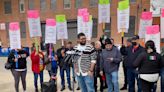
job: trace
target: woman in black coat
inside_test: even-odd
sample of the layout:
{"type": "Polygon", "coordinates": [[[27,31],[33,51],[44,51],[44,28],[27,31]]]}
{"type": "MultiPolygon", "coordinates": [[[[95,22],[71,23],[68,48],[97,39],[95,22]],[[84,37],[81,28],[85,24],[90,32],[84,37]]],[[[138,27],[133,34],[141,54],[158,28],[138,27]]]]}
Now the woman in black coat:
{"type": "Polygon", "coordinates": [[[145,45],[146,51],[140,54],[133,64],[133,66],[138,68],[139,73],[139,77],[141,81],[142,85],[142,91],[145,92],[152,92],[153,89],[153,92],[155,92],[155,87],[159,78],[159,76],[160,70],[162,66],[161,67],[162,60],[160,54],[159,55],[156,51],[155,45],[153,41],[149,40],[150,41],[147,41],[145,45]]]}

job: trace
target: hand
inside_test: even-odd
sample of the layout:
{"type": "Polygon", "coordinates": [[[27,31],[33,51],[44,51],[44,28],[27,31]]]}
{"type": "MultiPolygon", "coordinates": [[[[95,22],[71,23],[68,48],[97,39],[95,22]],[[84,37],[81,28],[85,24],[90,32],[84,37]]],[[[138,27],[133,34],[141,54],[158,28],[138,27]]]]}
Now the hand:
{"type": "Polygon", "coordinates": [[[56,80],[58,78],[55,76],[51,76],[51,80],[52,79],[56,80]]]}
{"type": "Polygon", "coordinates": [[[113,58],[110,58],[111,61],[113,61],[113,58]]]}
{"type": "Polygon", "coordinates": [[[35,56],[38,55],[37,51],[36,53],[35,51],[35,56]]]}
{"type": "Polygon", "coordinates": [[[100,75],[103,76],[103,71],[100,71],[100,75]]]}
{"type": "Polygon", "coordinates": [[[50,59],[51,61],[52,58],[51,54],[50,56],[49,54],[48,59],[50,59]]]}
{"type": "Polygon", "coordinates": [[[17,59],[21,58],[20,54],[19,56],[18,54],[17,59]]]}
{"type": "Polygon", "coordinates": [[[65,50],[63,48],[61,51],[61,54],[65,54],[65,50]]]}
{"type": "Polygon", "coordinates": [[[107,58],[111,61],[113,61],[113,58],[107,58]]]}
{"type": "Polygon", "coordinates": [[[52,58],[50,54],[48,57],[49,59],[52,58]]]}
{"type": "Polygon", "coordinates": [[[16,58],[15,57],[14,62],[17,62],[19,60],[16,58]]]}
{"type": "Polygon", "coordinates": [[[41,54],[38,55],[40,56],[38,57],[43,58],[43,55],[41,54]]]}

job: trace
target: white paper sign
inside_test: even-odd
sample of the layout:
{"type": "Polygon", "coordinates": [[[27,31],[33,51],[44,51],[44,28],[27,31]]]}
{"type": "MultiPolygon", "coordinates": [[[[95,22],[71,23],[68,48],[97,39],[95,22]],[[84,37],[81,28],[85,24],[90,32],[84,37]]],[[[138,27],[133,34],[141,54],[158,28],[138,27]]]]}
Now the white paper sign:
{"type": "Polygon", "coordinates": [[[153,25],[152,24],[152,19],[150,20],[144,20],[140,19],[140,21],[139,34],[140,38],[145,38],[146,31],[146,27],[149,26],[153,25]]]}
{"type": "Polygon", "coordinates": [[[160,25],[161,29],[161,38],[164,38],[164,17],[161,16],[161,27],[160,25]]]}
{"type": "Polygon", "coordinates": [[[45,43],[51,43],[56,44],[56,26],[47,26],[46,24],[46,28],[45,39],[45,43]]]}
{"type": "Polygon", "coordinates": [[[67,23],[65,22],[60,22],[58,23],[57,24],[57,39],[59,40],[68,39],[68,34],[67,27],[67,23]]]}
{"type": "Polygon", "coordinates": [[[160,53],[160,33],[155,34],[151,35],[146,34],[145,41],[151,40],[154,41],[156,48],[157,52],[160,53]]]}
{"type": "Polygon", "coordinates": [[[84,26],[82,17],[80,16],[77,17],[78,21],[77,19],[78,29],[78,33],[77,31],[78,34],[83,32],[83,26],[84,26]]]}
{"type": "Polygon", "coordinates": [[[5,23],[1,23],[0,26],[1,31],[2,30],[6,30],[6,28],[5,23]]]}
{"type": "Polygon", "coordinates": [[[151,40],[154,41],[156,48],[157,52],[160,53],[160,33],[159,29],[160,31],[159,25],[154,25],[152,26],[147,26],[146,28],[145,41],[151,40]]]}
{"type": "Polygon", "coordinates": [[[110,23],[110,4],[99,4],[98,7],[98,12],[99,14],[98,13],[99,19],[99,23],[110,23]]]}
{"type": "Polygon", "coordinates": [[[117,23],[118,27],[117,25],[118,28],[118,31],[119,33],[122,32],[122,29],[126,29],[125,32],[128,33],[129,25],[129,15],[130,11],[129,13],[129,8],[128,8],[124,10],[119,10],[118,8],[117,13],[118,17],[117,15],[118,19],[117,17],[117,21],[118,25],[117,23]]]}
{"type": "Polygon", "coordinates": [[[29,18],[28,17],[29,29],[30,33],[30,37],[40,37],[41,35],[41,31],[40,18],[35,19],[29,18]]]}
{"type": "Polygon", "coordinates": [[[91,40],[92,36],[93,22],[92,20],[88,22],[83,22],[82,17],[78,16],[78,35],[80,33],[84,33],[86,35],[87,39],[87,40],[91,40]]]}
{"type": "Polygon", "coordinates": [[[20,32],[19,23],[17,22],[12,22],[11,24],[10,22],[9,29],[10,45],[10,48],[13,49],[20,49],[21,47],[21,41],[20,32]]]}
{"type": "Polygon", "coordinates": [[[36,10],[31,10],[29,11],[28,12],[28,20],[30,35],[30,37],[40,37],[41,35],[41,26],[40,21],[39,12],[36,10]]]}
{"type": "Polygon", "coordinates": [[[161,8],[164,8],[164,0],[150,0],[150,10],[153,14],[154,17],[159,17],[161,13],[161,8]]]}

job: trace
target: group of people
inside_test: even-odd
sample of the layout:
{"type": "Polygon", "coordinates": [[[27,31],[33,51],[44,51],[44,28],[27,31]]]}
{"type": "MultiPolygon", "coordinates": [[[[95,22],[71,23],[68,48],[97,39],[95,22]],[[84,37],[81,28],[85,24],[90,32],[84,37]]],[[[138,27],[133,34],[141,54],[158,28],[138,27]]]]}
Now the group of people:
{"type": "MultiPolygon", "coordinates": [[[[131,38],[127,39],[126,45],[122,44],[121,49],[114,45],[114,39],[109,38],[104,35],[100,38],[100,41],[97,41],[91,44],[87,42],[86,37],[84,33],[79,33],[77,37],[78,41],[77,45],[73,46],[72,42],[68,42],[67,44],[56,50],[54,48],[52,44],[48,44],[45,55],[41,50],[37,50],[35,45],[32,52],[30,56],[32,64],[32,69],[34,76],[34,80],[35,92],[39,92],[37,80],[40,75],[40,83],[41,89],[43,85],[44,67],[48,72],[50,77],[50,81],[55,80],[57,75],[58,67],[60,72],[61,82],[61,91],[65,90],[65,71],[66,73],[67,81],[69,90],[72,91],[71,76],[71,68],[74,76],[72,81],[78,82],[78,86],[77,90],[81,90],[81,92],[97,92],[98,85],[97,78],[101,79],[100,80],[100,91],[103,92],[105,88],[108,88],[108,92],[118,92],[121,90],[126,90],[128,87],[128,92],[135,92],[135,82],[137,81],[138,92],[156,92],[157,82],[161,75],[161,92],[164,92],[164,49],[161,54],[157,53],[154,42],[150,40],[145,43],[145,47],[142,47],[139,43],[139,36],[136,35],[131,38]],[[119,89],[119,68],[121,60],[123,63],[123,67],[125,79],[125,83],[123,87],[119,89]]],[[[8,58],[8,62],[12,64],[11,71],[15,81],[15,88],[16,92],[19,92],[19,81],[21,77],[23,86],[24,92],[26,92],[26,82],[27,64],[26,58],[30,55],[22,49],[18,49],[16,50],[12,50],[8,58]]]]}

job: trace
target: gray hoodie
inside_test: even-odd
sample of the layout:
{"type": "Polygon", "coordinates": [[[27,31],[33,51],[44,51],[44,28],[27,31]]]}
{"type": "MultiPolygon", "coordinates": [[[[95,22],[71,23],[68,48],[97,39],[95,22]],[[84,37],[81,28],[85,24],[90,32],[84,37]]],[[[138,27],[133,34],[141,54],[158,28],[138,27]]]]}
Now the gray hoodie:
{"type": "Polygon", "coordinates": [[[101,59],[101,65],[100,66],[101,70],[104,70],[106,74],[107,73],[111,73],[115,71],[118,71],[119,65],[121,61],[121,59],[122,57],[120,52],[117,47],[113,46],[111,50],[107,50],[107,49],[102,50],[101,56],[100,61],[101,59]],[[110,58],[113,58],[113,60],[110,60],[110,58]]]}

